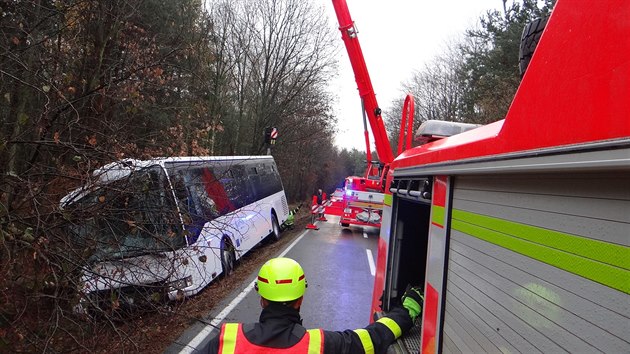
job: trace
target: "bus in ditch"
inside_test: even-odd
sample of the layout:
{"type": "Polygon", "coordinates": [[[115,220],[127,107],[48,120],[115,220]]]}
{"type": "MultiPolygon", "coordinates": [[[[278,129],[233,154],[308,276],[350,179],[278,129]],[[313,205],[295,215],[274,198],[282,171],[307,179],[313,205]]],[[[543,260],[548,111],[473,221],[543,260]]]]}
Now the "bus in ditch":
{"type": "Polygon", "coordinates": [[[80,268],[79,284],[80,298],[75,308],[78,313],[94,309],[138,308],[167,300],[180,299],[197,293],[222,273],[225,277],[231,273],[237,260],[265,239],[276,240],[280,238],[280,225],[287,219],[289,210],[281,179],[276,164],[271,156],[239,156],[213,157],[178,157],[143,160],[126,159],[111,163],[93,172],[91,181],[62,198],[61,207],[68,222],[67,233],[70,240],[69,256],[80,268]]]}

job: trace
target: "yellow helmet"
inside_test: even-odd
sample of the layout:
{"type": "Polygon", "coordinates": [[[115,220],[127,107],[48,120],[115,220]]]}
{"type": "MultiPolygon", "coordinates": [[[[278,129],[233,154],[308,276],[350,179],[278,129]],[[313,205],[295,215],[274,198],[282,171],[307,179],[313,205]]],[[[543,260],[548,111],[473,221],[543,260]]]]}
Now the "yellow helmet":
{"type": "Polygon", "coordinates": [[[298,262],[289,258],[273,258],[266,262],[260,269],[256,282],[256,289],[262,298],[276,302],[284,302],[296,300],[304,294],[306,287],[306,281],[303,269],[298,262]]]}

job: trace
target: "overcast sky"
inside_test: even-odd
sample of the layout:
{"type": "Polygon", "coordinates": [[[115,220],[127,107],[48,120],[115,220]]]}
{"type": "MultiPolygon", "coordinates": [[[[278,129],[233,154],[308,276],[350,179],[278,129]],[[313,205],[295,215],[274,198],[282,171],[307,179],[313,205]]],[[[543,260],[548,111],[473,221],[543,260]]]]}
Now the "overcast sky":
{"type": "MultiPolygon", "coordinates": [[[[359,31],[359,39],[379,105],[384,110],[391,106],[391,102],[397,98],[404,98],[405,93],[400,91],[401,82],[408,80],[415,69],[420,69],[427,62],[443,51],[447,41],[462,36],[464,31],[478,22],[478,18],[487,10],[502,7],[502,0],[346,0],[352,17],[359,31]]],[[[338,132],[334,142],[338,147],[365,151],[360,101],[351,66],[339,32],[337,31],[340,45],[339,58],[339,77],[330,82],[330,89],[338,97],[334,105],[336,114],[339,120],[338,132]]],[[[337,28],[338,24],[331,0],[319,0],[325,6],[332,24],[337,28]]],[[[369,137],[373,147],[373,137],[369,137]]]]}

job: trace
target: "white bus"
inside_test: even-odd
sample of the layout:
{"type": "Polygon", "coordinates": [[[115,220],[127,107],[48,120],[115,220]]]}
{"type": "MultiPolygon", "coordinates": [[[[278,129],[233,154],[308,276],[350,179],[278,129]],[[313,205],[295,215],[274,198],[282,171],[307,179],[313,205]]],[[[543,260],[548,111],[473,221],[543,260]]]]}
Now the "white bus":
{"type": "Polygon", "coordinates": [[[93,172],[94,180],[61,199],[61,206],[69,223],[67,230],[71,243],[69,258],[75,260],[81,269],[79,282],[81,298],[75,310],[82,312],[89,308],[101,308],[138,307],[167,299],[177,299],[197,293],[219,275],[231,273],[237,260],[267,237],[277,240],[280,236],[280,226],[288,216],[288,205],[276,164],[271,156],[238,156],[234,157],[191,157],[163,158],[143,161],[128,159],[114,162],[93,172]]]}

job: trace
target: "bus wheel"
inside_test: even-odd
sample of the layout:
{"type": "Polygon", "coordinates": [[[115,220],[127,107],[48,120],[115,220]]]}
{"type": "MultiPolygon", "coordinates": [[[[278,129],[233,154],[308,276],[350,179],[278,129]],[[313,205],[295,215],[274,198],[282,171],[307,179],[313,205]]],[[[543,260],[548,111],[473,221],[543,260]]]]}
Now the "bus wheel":
{"type": "Polygon", "coordinates": [[[273,241],[276,241],[280,239],[280,227],[277,218],[275,214],[272,214],[272,229],[271,236],[273,241]]]}
{"type": "Polygon", "coordinates": [[[222,243],[221,250],[221,263],[223,271],[223,277],[226,277],[233,273],[235,265],[235,253],[234,248],[228,240],[224,239],[222,243]]]}

